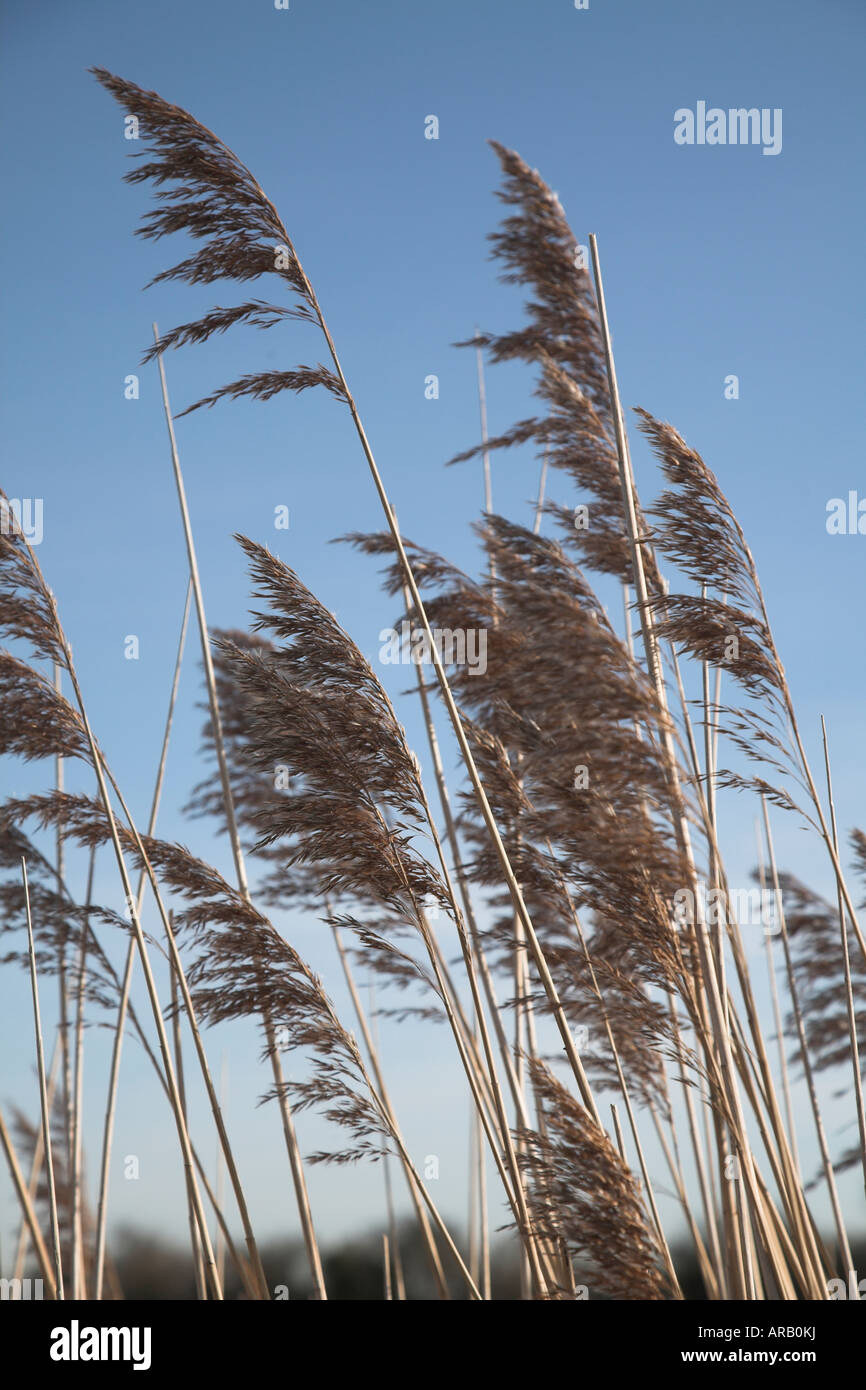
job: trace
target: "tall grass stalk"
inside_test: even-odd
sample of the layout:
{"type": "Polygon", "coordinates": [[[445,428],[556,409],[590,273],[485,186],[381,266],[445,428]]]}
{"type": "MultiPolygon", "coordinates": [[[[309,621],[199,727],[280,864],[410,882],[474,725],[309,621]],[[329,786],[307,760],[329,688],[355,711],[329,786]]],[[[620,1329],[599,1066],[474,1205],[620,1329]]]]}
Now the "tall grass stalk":
{"type": "MultiPolygon", "coordinates": [[[[123,1040],[137,948],[137,941],[132,937],[128,945],[119,997],[114,1033],[103,1131],[99,1191],[97,1210],[97,1228],[95,1258],[95,1299],[100,1300],[102,1296],[107,1224],[107,1209],[112,1146],[123,1040]]],[[[187,586],[179,638],[155,784],[148,821],[148,836],[155,833],[165,774],[171,732],[178,690],[189,616],[192,590],[190,581],[187,586]]],[[[140,872],[136,898],[136,912],[141,915],[147,876],[142,868],[140,872]]]]}
{"type": "MultiPolygon", "coordinates": [[[[223,792],[223,800],[238,887],[243,896],[249,901],[250,893],[235,811],[226,755],[209,635],[196,553],[169,399],[162,352],[157,352],[157,359],[164,412],[169,438],[172,463],[186,545],[190,577],[195,604],[214,740],[223,792]]],[[[289,1106],[273,1021],[265,1010],[263,1021],[297,1202],[308,1259],[318,1298],[324,1301],[327,1297],[321,1260],[294,1123],[289,1106]]],[[[255,1243],[233,1162],[227,1152],[226,1157],[230,1178],[242,1212],[248,1244],[252,1249],[255,1243]]],[[[159,344],[159,332],[155,322],[152,327],[155,346],[159,344]]],[[[218,1114],[220,1105],[215,1097],[214,1103],[218,1114]]],[[[256,1254],[253,1265],[261,1265],[256,1254]]]]}
{"type": "Polygon", "coordinates": [[[48,1101],[37,975],[37,968],[26,861],[22,857],[21,868],[25,899],[29,959],[42,1124],[42,1134],[48,1189],[48,1196],[56,1294],[59,1301],[64,1299],[64,1286],[51,1128],[51,1116],[48,1101]]]}

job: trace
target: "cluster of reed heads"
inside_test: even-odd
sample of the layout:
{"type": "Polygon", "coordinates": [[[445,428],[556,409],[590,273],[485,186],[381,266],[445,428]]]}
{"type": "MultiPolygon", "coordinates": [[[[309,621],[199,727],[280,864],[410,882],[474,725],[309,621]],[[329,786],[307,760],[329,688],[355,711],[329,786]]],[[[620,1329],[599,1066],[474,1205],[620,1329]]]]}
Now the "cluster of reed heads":
{"type": "Polygon", "coordinates": [[[149,823],[135,822],[92,727],[57,602],[20,527],[0,534],[1,753],[48,765],[49,788],[0,807],[4,964],[29,971],[36,1026],[40,1118],[16,1114],[0,1131],[22,1215],[14,1274],[36,1265],[50,1297],[121,1297],[107,1242],[113,1129],[124,1037],[133,1032],[153,1067],[178,1135],[198,1296],[221,1299],[230,1273],[249,1299],[272,1298],[204,1043],[205,1026],[247,1018],[256,1024],[316,1297],[328,1298],[306,1165],[380,1160],[388,1177],[382,1222],[384,1296],[406,1297],[390,1174],[401,1174],[440,1298],[491,1298],[490,1226],[519,1242],[522,1295],[529,1299],[676,1299],[684,1297],[658,1199],[665,1192],[676,1235],[687,1233],[708,1299],[823,1299],[854,1268],[837,1175],[866,1161],[860,1054],[866,1046],[866,948],[846,863],[866,873],[866,837],[838,835],[826,728],[812,771],[748,543],[711,469],[672,427],[638,410],[665,487],[646,509],[637,495],[615,373],[596,243],[587,267],[556,195],[517,154],[497,144],[505,217],[491,244],[505,280],[527,291],[523,326],[470,338],[479,366],[519,360],[533,373],[539,413],[489,437],[453,460],[483,462],[487,505],[475,529],[484,555],[477,578],[403,537],[319,301],[279,214],[247,168],[209,129],[159,96],[96,68],[95,76],[137,122],[145,147],[125,179],[155,188],[140,236],[186,233],[197,250],[155,278],[200,284],[270,278],[274,301],[248,298],[158,335],[145,357],[158,363],[189,563],[189,585],[149,823]],[[334,616],[274,553],[241,535],[256,598],[251,631],[209,631],[165,380],[163,353],[245,324],[271,329],[292,318],[324,362],[241,376],[188,408],[324,387],[346,413],[383,509],[383,531],[343,538],[383,563],[389,604],[428,640],[429,665],[412,672],[428,746],[429,784],[378,674],[334,616]],[[392,1019],[446,1029],[471,1101],[470,1229],[453,1232],[404,1138],[359,974],[374,980],[392,1019]],[[217,824],[231,841],[235,881],[155,832],[181,660],[190,615],[199,635],[208,701],[207,775],[186,809],[217,824]],[[717,833],[717,794],[733,787],[763,826],[756,880],[773,897],[775,930],[745,937],[717,833]],[[82,1102],[84,1044],[90,1022],[111,1026],[113,1047],[97,1181],[86,1191],[82,1102]],[[323,983],[271,918],[302,912],[331,932],[354,1016],[341,1019],[323,983]],[[828,902],[776,865],[770,815],[803,821],[825,848],[833,890],[828,902]],[[499,450],[529,446],[542,470],[529,526],[493,511],[490,462],[499,450]],[[210,1102],[227,1190],[214,1190],[188,1125],[186,1091],[199,1074],[210,1102]],[[457,666],[433,639],[432,628],[486,633],[486,669],[457,666]],[[840,1153],[821,1119],[826,1072],[851,1100],[851,1130],[840,1153]],[[92,900],[96,853],[116,863],[125,915],[92,900]],[[328,1151],[303,1155],[295,1124],[313,1106],[331,1122],[328,1151]],[[38,1010],[50,976],[60,988],[57,1045],[49,1062],[38,1010]],[[592,573],[623,590],[619,631],[592,587],[592,573]],[[69,893],[66,864],[83,852],[90,871],[85,901],[69,893]],[[62,770],[73,758],[87,765],[92,794],[66,792],[62,770]],[[129,987],[141,971],[150,1014],[136,1012],[129,987]],[[816,1144],[821,1163],[804,1172],[799,1148],[816,1144]],[[544,500],[562,478],[570,501],[544,500]],[[674,911],[684,890],[695,911],[674,911]],[[832,1213],[819,1227],[816,1198],[832,1213]]]}

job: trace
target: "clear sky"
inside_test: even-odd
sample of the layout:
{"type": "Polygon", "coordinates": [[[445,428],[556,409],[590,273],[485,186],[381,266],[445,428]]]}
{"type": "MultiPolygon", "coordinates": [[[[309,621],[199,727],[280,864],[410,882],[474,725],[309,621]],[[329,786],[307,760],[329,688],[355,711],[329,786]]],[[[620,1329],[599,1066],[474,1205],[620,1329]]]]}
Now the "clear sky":
{"type": "MultiPolygon", "coordinates": [[[[491,137],[515,148],[556,188],[579,241],[598,234],[623,398],[673,422],[716,470],[751,540],[812,752],[820,711],[831,729],[840,825],[863,824],[864,536],[828,536],[826,502],[866,488],[862,410],[863,8],[858,0],[734,0],[715,6],[683,0],[594,0],[581,12],[568,0],[441,0],[436,4],[294,0],[285,12],[265,0],[150,0],[140,4],[47,2],[6,7],[2,21],[3,355],[3,485],[9,496],[43,498],[42,564],[61,604],[95,727],[132,806],[146,816],[187,579],[155,368],[138,366],[155,318],[164,329],[235,297],[233,288],[140,287],[183,253],[179,242],[146,243],[131,235],[149,194],[121,183],[129,149],[121,111],[85,70],[100,64],[193,111],[248,163],[281,212],[321,300],[405,533],[471,568],[477,557],[469,526],[483,499],[475,465],[445,470],[443,461],[477,439],[474,359],[449,347],[475,328],[516,328],[520,297],[498,284],[484,238],[498,222],[498,163],[484,141],[491,137]],[[698,106],[782,109],[782,148],[676,145],[673,113],[698,106]],[[123,398],[127,374],[140,375],[139,400],[123,398]],[[140,660],[124,660],[124,639],[139,637],[140,660]],[[427,375],[439,376],[439,400],[424,399],[427,375]],[[727,375],[739,377],[739,400],[724,399],[727,375]],[[423,138],[428,115],[439,118],[439,140],[423,138]]],[[[243,625],[248,591],[232,532],[239,529],[277,549],[373,657],[392,612],[369,562],[327,541],[350,530],[379,528],[380,514],[346,413],[321,392],[266,404],[222,404],[177,424],[210,622],[243,625]],[[290,531],[273,530],[274,507],[290,507],[290,531]]],[[[440,1201],[462,1218],[466,1106],[444,1033],[420,1050],[385,1023],[382,1044],[413,1153],[440,1155],[440,1201]]],[[[144,1156],[140,1183],[113,1182],[115,1217],[169,1228],[183,1210],[175,1143],[145,1064],[129,1044],[115,1150],[144,1156]]],[[[257,1224],[275,1234],[294,1225],[276,1114],[251,1108],[263,1077],[243,1030],[223,1030],[211,1050],[228,1054],[229,1104],[257,1224]]],[[[259,335],[239,331],[166,360],[175,411],[242,372],[318,360],[323,351],[311,328],[289,324],[259,335]]],[[[182,683],[161,831],[230,866],[204,825],[185,826],[177,812],[198,776],[199,689],[193,647],[182,683]]],[[[24,976],[0,974],[0,1094],[33,1107],[32,1046],[24,976]]],[[[381,1193],[376,1172],[312,1175],[313,1208],[325,1238],[367,1225],[381,1193]]],[[[512,366],[487,373],[490,425],[495,433],[531,410],[531,378],[512,366]]],[[[538,472],[531,456],[495,459],[495,507],[526,519],[538,472]]],[[[822,854],[790,822],[777,826],[780,858],[826,891],[822,854]]],[[[88,1056],[87,1133],[96,1136],[104,1103],[105,1039],[95,1033],[88,1056]]],[[[724,833],[743,874],[750,865],[753,809],[726,805],[724,833]]],[[[330,943],[314,923],[285,924],[330,982],[336,979],[330,943]]],[[[3,791],[40,786],[38,775],[2,767],[3,791]]],[[[4,1172],[0,1224],[6,1248],[15,1213],[4,1172]]],[[[644,445],[634,438],[639,487],[655,486],[644,445]]],[[[423,748],[414,707],[404,706],[411,741],[423,748]]],[[[117,892],[106,861],[98,885],[109,901],[117,892]]],[[[314,1149],[320,1129],[307,1121],[301,1139],[314,1149]]],[[[551,495],[574,501],[561,478],[551,495]]]]}

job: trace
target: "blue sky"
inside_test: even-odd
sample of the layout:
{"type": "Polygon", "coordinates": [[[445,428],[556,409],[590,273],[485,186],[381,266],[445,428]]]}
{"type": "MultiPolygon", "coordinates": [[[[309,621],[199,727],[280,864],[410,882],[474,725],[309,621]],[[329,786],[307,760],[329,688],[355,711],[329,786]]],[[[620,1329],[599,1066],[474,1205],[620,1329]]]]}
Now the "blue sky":
{"type": "MultiPolygon", "coordinates": [[[[485,239],[498,220],[498,163],[484,142],[491,137],[515,148],[556,188],[580,242],[598,234],[623,399],[674,423],[715,469],[750,537],[813,758],[820,711],[830,724],[840,825],[863,824],[863,588],[866,536],[828,536],[826,502],[866,486],[862,426],[863,10],[856,0],[718,5],[592,1],[585,12],[562,0],[349,4],[293,0],[287,12],[266,3],[50,3],[8,9],[3,19],[0,162],[7,209],[1,241],[7,327],[2,356],[5,491],[45,503],[40,559],[60,602],[95,727],[132,806],[146,815],[185,591],[185,562],[155,368],[138,366],[155,318],[166,329],[234,293],[144,283],[181,256],[181,245],[132,237],[148,193],[126,186],[122,112],[85,71],[100,64],[195,112],[248,163],[281,212],[321,300],[405,533],[471,568],[477,556],[469,527],[483,500],[478,468],[441,466],[478,437],[473,357],[449,347],[478,325],[499,331],[519,323],[519,294],[498,284],[485,239]],[[673,142],[674,111],[697,105],[783,109],[783,149],[775,158],[754,147],[680,147],[673,142]],[[140,375],[139,400],[123,398],[127,374],[140,375]],[[140,660],[124,660],[124,638],[139,636],[140,660]],[[724,378],[739,376],[739,400],[724,399],[724,378]],[[425,400],[424,379],[439,376],[439,400],[425,400]],[[439,140],[423,138],[427,115],[439,117],[439,140]]],[[[370,656],[393,615],[370,563],[328,541],[350,530],[379,528],[376,501],[346,414],[324,394],[221,406],[178,422],[178,436],[211,623],[243,625],[248,592],[233,530],[269,543],[334,610],[370,656]],[[273,530],[276,506],[290,507],[290,531],[273,530]]],[[[440,1155],[442,1206],[462,1217],[466,1106],[445,1036],[424,1045],[423,1086],[417,1086],[418,1055],[385,1023],[382,1039],[413,1153],[440,1155]]],[[[116,1150],[148,1156],[137,1191],[115,1179],[115,1217],[170,1226],[183,1210],[174,1145],[145,1065],[129,1047],[116,1150]]],[[[260,1080],[249,1039],[227,1031],[212,1046],[226,1049],[241,1168],[250,1175],[256,1221],[274,1233],[292,1227],[291,1207],[274,1114],[251,1109],[260,1080]]],[[[323,348],[302,324],[228,336],[166,360],[174,410],[243,372],[317,360],[323,348]]],[[[189,649],[160,828],[229,868],[225,848],[177,813],[198,776],[199,685],[189,649]]],[[[367,1225],[381,1188],[376,1172],[312,1175],[315,1214],[326,1237],[367,1225]]],[[[24,977],[0,979],[3,1097],[34,1102],[24,977]]],[[[531,380],[520,367],[488,371],[489,425],[497,432],[531,409],[531,380]]],[[[526,452],[495,459],[495,507],[527,519],[538,470],[526,452]]],[[[827,870],[818,847],[784,821],[775,828],[781,858],[826,891],[827,870]]],[[[751,865],[752,808],[725,802],[723,831],[738,870],[751,865]]],[[[291,924],[300,947],[336,982],[331,945],[313,923],[291,924]]],[[[94,1135],[101,1115],[107,1047],[94,1035],[87,1114],[94,1135]]],[[[645,446],[633,438],[638,480],[648,499],[655,484],[645,446]]],[[[36,775],[3,767],[3,791],[39,785],[36,775]]],[[[14,1207],[2,1174],[2,1232],[11,1230],[14,1207]]],[[[423,747],[414,707],[404,706],[411,742],[423,747]]],[[[99,868],[104,897],[116,894],[107,863],[99,868]]],[[[552,496],[574,501],[564,480],[551,480],[552,496]]],[[[318,1143],[316,1122],[306,1123],[306,1148],[318,1143]]]]}

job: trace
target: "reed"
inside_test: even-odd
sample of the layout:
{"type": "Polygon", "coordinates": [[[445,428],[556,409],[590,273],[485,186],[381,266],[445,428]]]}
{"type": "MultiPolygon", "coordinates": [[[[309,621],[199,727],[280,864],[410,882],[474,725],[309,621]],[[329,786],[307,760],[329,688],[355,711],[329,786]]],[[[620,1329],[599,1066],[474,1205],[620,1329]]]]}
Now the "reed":
{"type": "MultiPolygon", "coordinates": [[[[478,575],[403,535],[321,303],[276,206],[229,147],[185,110],[101,68],[93,73],[139,126],[146,150],[125,178],[155,191],[138,233],[153,240],[183,232],[198,248],[155,278],[194,285],[271,283],[271,299],[244,297],[158,334],[144,355],[157,364],[190,578],[147,832],[139,832],[92,727],[58,607],[32,549],[14,525],[0,530],[0,754],[53,768],[46,788],[0,806],[0,914],[12,946],[2,964],[28,970],[34,1009],[41,1125],[24,1125],[29,1181],[2,1116],[0,1134],[23,1219],[16,1272],[29,1242],[52,1295],[104,1297],[109,1274],[109,1178],[123,1039],[130,1029],[143,1047],[177,1128],[198,1298],[223,1298],[226,1253],[247,1298],[271,1297],[208,1057],[207,1028],[244,1023],[260,1037],[264,1101],[276,1103],[315,1297],[328,1297],[308,1181],[312,1165],[382,1162],[381,1296],[402,1302],[413,1288],[391,1172],[401,1174],[439,1299],[495,1296],[488,1226],[506,1224],[521,1262],[522,1296],[539,1300],[684,1298],[674,1230],[660,1195],[670,1181],[708,1299],[827,1299],[830,1280],[854,1267],[840,1172],[866,1163],[862,1062],[866,1041],[866,957],[822,721],[823,788],[816,782],[749,543],[717,476],[673,427],[640,408],[634,416],[662,484],[649,506],[638,495],[595,236],[590,276],[558,198],[518,154],[497,144],[505,218],[490,240],[504,281],[524,288],[525,316],[518,328],[473,334],[481,440],[450,461],[482,461],[478,575]],[[342,538],[383,563],[385,599],[410,629],[415,689],[394,697],[351,636],[291,567],[250,537],[235,536],[250,567],[250,630],[210,630],[164,367],[168,350],[204,343],[238,325],[310,335],[326,362],[243,374],[183,410],[322,388],[344,412],[385,518],[382,532],[342,538]],[[442,1021],[455,1077],[469,1100],[468,1255],[410,1151],[380,1013],[416,1039],[442,1021]],[[184,810],[228,833],[235,885],[205,859],[156,834],[188,619],[194,607],[206,690],[205,773],[184,810]],[[730,792],[764,823],[755,876],[775,897],[784,975],[766,935],[767,1018],[730,866],[720,797],[730,792]],[[108,1018],[112,1040],[94,1231],[88,1222],[83,1095],[86,1024],[108,1018]],[[814,833],[826,853],[833,892],[826,901],[776,863],[769,807],[814,833]],[[331,935],[361,1045],[282,921],[299,914],[331,935]],[[492,433],[485,371],[516,361],[533,374],[538,413],[492,433]],[[494,511],[493,458],[506,449],[534,451],[532,502],[524,521],[494,511]],[[846,1077],[858,1143],[838,1156],[825,1120],[821,1077],[846,1077]],[[822,1238],[801,1164],[804,1118],[814,1130],[833,1219],[833,1240],[822,1238]],[[37,975],[57,977],[59,1104],[46,1075],[37,975]],[[203,1088],[219,1142],[215,1193],[190,1132],[194,1086],[203,1088]],[[130,918],[93,901],[93,856],[110,845],[130,918]],[[431,778],[407,743],[401,700],[418,698],[431,778]],[[474,670],[436,635],[483,633],[487,664],[474,670]],[[311,1108],[328,1122],[328,1142],[305,1156],[297,1124],[311,1108]],[[76,856],[89,856],[90,886],[79,904],[67,885],[76,856]],[[130,993],[138,960],[152,1020],[139,1019],[130,993]],[[613,623],[597,590],[611,581],[625,601],[613,623]],[[80,765],[96,793],[67,790],[65,768],[80,765]],[[156,978],[164,956],[172,1002],[168,1027],[156,978]],[[166,948],[142,924],[147,886],[166,948]],[[53,863],[23,827],[53,837],[53,863]],[[375,987],[375,1008],[364,1010],[359,972],[375,987]],[[215,1256],[202,1191],[220,1232],[215,1256]],[[184,1068],[184,1029],[199,1066],[184,1068]],[[231,1235],[236,1208],[247,1254],[231,1235]],[[235,1208],[224,1210],[223,1167],[235,1208]],[[299,1059],[287,1078],[282,1052],[299,1059]]],[[[866,872],[866,836],[852,832],[854,870],[866,872]]]]}

